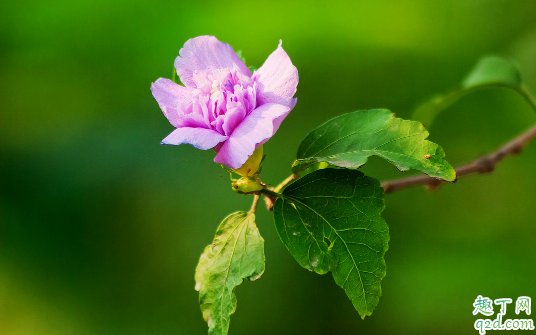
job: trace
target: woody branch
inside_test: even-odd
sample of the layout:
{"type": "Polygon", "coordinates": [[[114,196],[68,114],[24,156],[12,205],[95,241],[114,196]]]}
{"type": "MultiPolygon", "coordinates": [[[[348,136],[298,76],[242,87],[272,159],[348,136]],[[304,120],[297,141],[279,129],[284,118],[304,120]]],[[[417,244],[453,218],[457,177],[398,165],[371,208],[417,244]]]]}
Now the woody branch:
{"type": "MultiPolygon", "coordinates": [[[[468,175],[488,173],[493,171],[498,163],[508,156],[519,154],[528,143],[536,137],[536,125],[531,128],[517,137],[513,139],[497,150],[489,154],[480,157],[468,164],[455,168],[458,178],[463,177],[468,175]]],[[[434,190],[440,187],[445,181],[436,179],[425,175],[411,177],[390,181],[386,181],[381,184],[386,193],[390,193],[421,185],[426,187],[430,190],[434,190]]]]}

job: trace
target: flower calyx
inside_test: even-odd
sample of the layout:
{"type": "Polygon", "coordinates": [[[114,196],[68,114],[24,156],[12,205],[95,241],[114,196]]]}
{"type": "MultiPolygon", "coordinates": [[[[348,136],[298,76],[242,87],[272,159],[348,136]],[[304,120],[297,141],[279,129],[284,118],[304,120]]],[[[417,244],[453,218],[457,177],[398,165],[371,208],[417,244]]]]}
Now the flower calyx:
{"type": "Polygon", "coordinates": [[[259,192],[265,188],[265,184],[258,178],[258,174],[251,176],[245,176],[239,179],[232,180],[232,189],[236,192],[240,194],[249,194],[259,192]]]}

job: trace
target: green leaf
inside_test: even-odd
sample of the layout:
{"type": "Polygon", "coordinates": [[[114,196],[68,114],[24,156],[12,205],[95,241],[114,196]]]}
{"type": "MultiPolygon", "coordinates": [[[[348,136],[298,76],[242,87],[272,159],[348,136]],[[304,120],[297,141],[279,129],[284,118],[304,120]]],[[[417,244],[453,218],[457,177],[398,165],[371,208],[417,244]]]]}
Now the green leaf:
{"type": "MultiPolygon", "coordinates": [[[[315,171],[325,169],[329,167],[330,168],[338,168],[325,162],[310,162],[304,165],[301,165],[302,171],[301,169],[300,176],[303,176],[302,177],[315,171]]],[[[299,160],[297,164],[296,161],[293,166],[294,168],[294,165],[298,166],[299,162],[299,160]]]]}
{"type": "Polygon", "coordinates": [[[435,96],[418,107],[413,114],[412,118],[420,121],[428,127],[430,127],[434,120],[440,113],[463,97],[476,91],[493,87],[504,87],[514,89],[526,98],[526,94],[522,86],[522,81],[521,74],[515,65],[509,60],[496,56],[486,56],[481,59],[463,81],[460,88],[447,94],[435,96]]]}
{"type": "Polygon", "coordinates": [[[384,208],[384,192],[377,180],[363,175],[360,171],[341,169],[323,169],[311,173],[288,186],[274,205],[274,218],[277,231],[283,243],[301,266],[320,274],[332,271],[335,282],[343,288],[362,318],[371,315],[378,303],[381,292],[380,283],[386,272],[384,255],[388,248],[389,235],[387,224],[380,215],[384,208]]]}
{"type": "Polygon", "coordinates": [[[509,60],[496,56],[488,56],[481,59],[462,83],[462,88],[469,88],[477,86],[494,84],[495,85],[499,85],[508,86],[514,88],[520,87],[522,82],[521,75],[516,66],[509,60]]]}
{"type": "Polygon", "coordinates": [[[384,158],[403,171],[411,168],[419,170],[433,177],[453,182],[456,178],[456,173],[449,163],[444,159],[445,154],[442,148],[436,144],[426,140],[429,134],[419,122],[395,118],[390,111],[381,109],[365,110],[341,115],[328,121],[308,134],[299,147],[297,156],[298,160],[293,164],[293,172],[298,173],[311,166],[312,162],[326,162],[332,165],[345,168],[358,168],[367,162],[368,157],[374,155],[384,158]]]}
{"type": "Polygon", "coordinates": [[[203,315],[209,326],[209,335],[222,335],[228,332],[230,317],[236,310],[236,297],[234,293],[234,288],[242,283],[245,277],[252,281],[258,279],[263,274],[265,258],[264,253],[264,240],[260,235],[255,223],[255,214],[242,212],[236,212],[226,217],[219,226],[213,243],[205,248],[197,266],[195,276],[196,285],[195,289],[200,292],[200,304],[203,315]]]}

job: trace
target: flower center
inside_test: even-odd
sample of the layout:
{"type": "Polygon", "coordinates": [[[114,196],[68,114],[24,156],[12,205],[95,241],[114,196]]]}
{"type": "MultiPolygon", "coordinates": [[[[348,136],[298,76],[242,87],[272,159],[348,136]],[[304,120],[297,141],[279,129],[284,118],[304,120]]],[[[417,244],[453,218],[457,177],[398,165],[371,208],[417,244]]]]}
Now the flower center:
{"type": "Polygon", "coordinates": [[[220,81],[216,80],[213,80],[212,85],[212,87],[210,91],[210,99],[213,100],[217,100],[222,93],[220,90],[220,81]]]}
{"type": "Polygon", "coordinates": [[[196,85],[196,89],[192,92],[194,97],[192,104],[188,108],[188,114],[192,113],[192,118],[197,122],[203,123],[206,128],[212,129],[223,135],[229,136],[248,114],[256,108],[256,91],[255,84],[251,78],[238,72],[232,68],[224,68],[226,69],[206,70],[197,70],[193,72],[193,79],[196,85]]]}

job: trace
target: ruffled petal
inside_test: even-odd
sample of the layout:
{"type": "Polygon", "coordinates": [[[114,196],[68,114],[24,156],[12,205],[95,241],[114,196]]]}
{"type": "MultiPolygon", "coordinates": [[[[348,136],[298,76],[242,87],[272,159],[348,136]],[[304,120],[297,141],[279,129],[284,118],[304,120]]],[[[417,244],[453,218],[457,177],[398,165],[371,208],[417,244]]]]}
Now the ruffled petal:
{"type": "Polygon", "coordinates": [[[231,135],[234,130],[244,119],[246,115],[246,113],[244,109],[240,106],[234,108],[228,109],[224,116],[224,122],[222,126],[223,130],[226,135],[231,135]]]}
{"type": "Polygon", "coordinates": [[[218,40],[213,36],[201,36],[188,40],[184,45],[179,52],[180,57],[177,57],[174,64],[182,83],[188,87],[197,88],[193,78],[193,72],[197,70],[214,70],[228,68],[233,68],[245,75],[251,78],[251,73],[247,67],[236,54],[231,46],[218,40]]]}
{"type": "Polygon", "coordinates": [[[280,40],[278,47],[268,58],[264,63],[254,74],[253,78],[258,83],[257,90],[257,104],[260,105],[267,103],[279,103],[291,107],[291,98],[295,95],[299,79],[297,68],[292,63],[286,52],[281,48],[282,41],[280,40]]]}
{"type": "Polygon", "coordinates": [[[162,111],[170,123],[175,127],[179,127],[179,119],[184,113],[185,106],[192,100],[192,93],[193,89],[184,87],[175,83],[169,79],[159,78],[156,82],[151,84],[151,89],[153,96],[157,101],[162,111]]]}
{"type": "Polygon", "coordinates": [[[270,103],[261,106],[251,112],[233,132],[229,138],[219,150],[214,160],[217,163],[223,164],[231,168],[236,169],[240,168],[260,145],[264,143],[274,135],[281,123],[290,111],[289,107],[279,104],[270,103]]]}
{"type": "Polygon", "coordinates": [[[228,137],[222,135],[215,131],[210,129],[200,128],[177,128],[160,143],[166,145],[171,145],[190,144],[197,148],[202,150],[206,150],[214,147],[221,142],[225,141],[228,137]]]}

